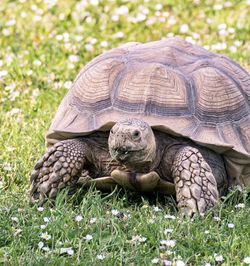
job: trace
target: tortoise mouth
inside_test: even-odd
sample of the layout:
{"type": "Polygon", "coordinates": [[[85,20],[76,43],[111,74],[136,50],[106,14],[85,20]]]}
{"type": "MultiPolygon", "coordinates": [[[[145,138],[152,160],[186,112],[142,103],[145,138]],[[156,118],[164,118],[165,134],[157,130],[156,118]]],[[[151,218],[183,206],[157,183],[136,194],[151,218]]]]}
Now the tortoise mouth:
{"type": "Polygon", "coordinates": [[[137,160],[136,159],[141,157],[142,153],[143,153],[143,149],[112,149],[111,154],[112,157],[116,160],[122,163],[130,162],[132,161],[137,162],[137,160]]]}

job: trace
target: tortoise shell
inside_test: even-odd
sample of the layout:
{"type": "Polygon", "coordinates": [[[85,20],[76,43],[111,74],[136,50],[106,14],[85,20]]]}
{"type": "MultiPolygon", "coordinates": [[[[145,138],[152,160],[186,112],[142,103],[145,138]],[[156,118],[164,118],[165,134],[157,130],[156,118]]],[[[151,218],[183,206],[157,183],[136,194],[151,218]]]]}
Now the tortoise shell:
{"type": "Polygon", "coordinates": [[[80,71],[68,93],[63,100],[54,119],[47,135],[47,144],[50,145],[60,140],[89,134],[98,130],[107,131],[119,120],[130,117],[141,118],[153,128],[173,135],[186,137],[201,145],[208,147],[219,153],[223,153],[229,175],[240,183],[250,185],[250,75],[236,63],[224,56],[218,55],[178,38],[170,38],[163,40],[144,44],[138,43],[129,43],[107,52],[95,58],[80,71]]]}

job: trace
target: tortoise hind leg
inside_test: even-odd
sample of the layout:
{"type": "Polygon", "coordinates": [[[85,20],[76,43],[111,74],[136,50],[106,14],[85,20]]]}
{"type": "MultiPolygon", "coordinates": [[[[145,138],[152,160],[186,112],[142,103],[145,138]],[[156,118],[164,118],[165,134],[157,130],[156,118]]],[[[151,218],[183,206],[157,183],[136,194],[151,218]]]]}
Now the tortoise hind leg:
{"type": "Polygon", "coordinates": [[[172,172],[176,188],[176,196],[178,204],[178,207],[181,213],[188,216],[191,216],[195,213],[203,214],[208,209],[216,205],[219,199],[219,193],[217,188],[217,184],[215,176],[214,176],[211,168],[201,153],[198,149],[190,146],[187,146],[180,148],[174,158],[172,169],[172,172]]]}
{"type": "Polygon", "coordinates": [[[58,192],[63,188],[70,185],[71,187],[72,183],[77,183],[77,177],[81,172],[83,168],[85,162],[90,150],[87,143],[82,139],[70,139],[72,140],[67,140],[56,143],[53,147],[49,149],[45,155],[39,160],[35,166],[30,178],[30,191],[29,191],[32,202],[38,202],[42,203],[48,198],[55,198],[58,192]],[[73,178],[76,177],[76,180],[73,178]]]}

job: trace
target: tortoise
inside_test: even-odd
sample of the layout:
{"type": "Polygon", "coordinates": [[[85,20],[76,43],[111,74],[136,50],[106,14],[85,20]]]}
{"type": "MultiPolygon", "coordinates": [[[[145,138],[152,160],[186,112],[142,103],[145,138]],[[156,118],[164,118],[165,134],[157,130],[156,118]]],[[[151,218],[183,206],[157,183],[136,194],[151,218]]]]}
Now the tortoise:
{"type": "Polygon", "coordinates": [[[47,152],[36,164],[30,178],[30,195],[33,202],[43,202],[49,198],[54,199],[58,192],[66,187],[73,188],[92,185],[101,190],[112,190],[116,185],[140,192],[156,192],[175,195],[179,211],[185,215],[203,214],[218,203],[220,196],[225,194],[232,185],[250,186],[250,75],[236,63],[225,56],[215,54],[199,46],[175,37],[147,43],[128,43],[98,56],[83,68],[77,76],[72,86],[60,105],[46,136],[47,152]]]}

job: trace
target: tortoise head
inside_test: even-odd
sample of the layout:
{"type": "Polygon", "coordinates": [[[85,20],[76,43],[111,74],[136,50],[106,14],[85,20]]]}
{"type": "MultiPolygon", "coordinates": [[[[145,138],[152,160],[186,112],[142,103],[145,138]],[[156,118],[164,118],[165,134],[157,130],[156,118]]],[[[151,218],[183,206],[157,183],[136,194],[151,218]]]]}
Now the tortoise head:
{"type": "Polygon", "coordinates": [[[108,141],[110,154],[112,158],[120,162],[124,165],[130,168],[137,169],[146,165],[151,164],[154,160],[156,156],[156,143],[155,139],[154,134],[150,126],[144,121],[139,119],[131,118],[118,122],[111,128],[109,137],[108,141]]]}

